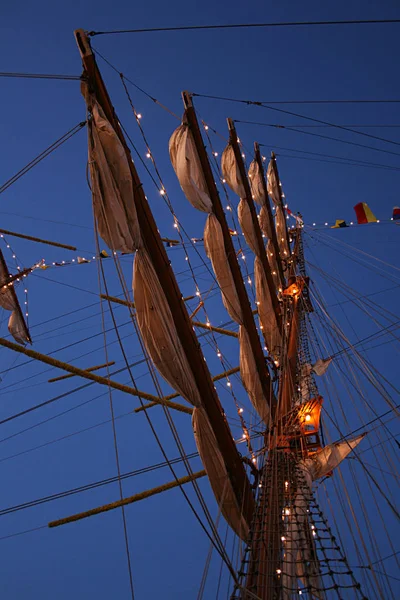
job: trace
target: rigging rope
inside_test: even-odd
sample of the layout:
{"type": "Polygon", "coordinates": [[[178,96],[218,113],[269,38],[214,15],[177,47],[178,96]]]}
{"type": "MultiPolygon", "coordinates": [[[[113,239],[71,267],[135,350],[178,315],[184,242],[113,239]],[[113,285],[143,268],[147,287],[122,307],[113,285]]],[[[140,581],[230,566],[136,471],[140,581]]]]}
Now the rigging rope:
{"type": "Polygon", "coordinates": [[[9,187],[45,158],[72,137],[86,125],[86,120],[76,125],[59,138],[43,151],[8,180],[0,187],[0,194],[2,193],[9,187]]]}
{"type": "Polygon", "coordinates": [[[247,28],[263,28],[286,27],[322,26],[357,25],[386,24],[396,24],[400,23],[400,19],[376,19],[372,20],[341,20],[319,21],[296,21],[260,23],[220,24],[183,26],[133,29],[102,31],[92,31],[88,32],[88,36],[108,35],[112,34],[135,33],[167,32],[182,31],[205,30],[240,29],[247,28]]]}
{"type": "Polygon", "coordinates": [[[38,74],[26,73],[4,72],[0,72],[0,77],[17,78],[43,79],[58,80],[67,80],[78,81],[83,80],[81,76],[70,75],[48,74],[38,74]]]}

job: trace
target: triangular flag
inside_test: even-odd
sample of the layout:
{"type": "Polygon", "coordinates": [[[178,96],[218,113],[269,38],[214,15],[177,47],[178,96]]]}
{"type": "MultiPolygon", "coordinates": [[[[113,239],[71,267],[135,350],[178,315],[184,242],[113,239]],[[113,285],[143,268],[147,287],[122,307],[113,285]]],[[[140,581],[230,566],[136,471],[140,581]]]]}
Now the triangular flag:
{"type": "Polygon", "coordinates": [[[375,216],[372,212],[368,205],[364,202],[361,202],[354,206],[354,208],[358,224],[364,224],[372,222],[378,222],[375,216]]]}
{"type": "Polygon", "coordinates": [[[333,226],[330,227],[332,228],[342,228],[347,227],[347,224],[345,220],[336,220],[335,225],[333,226]]]}
{"type": "Polygon", "coordinates": [[[78,264],[82,264],[92,262],[82,257],[78,256],[77,258],[77,262],[78,264]]]}
{"type": "Polygon", "coordinates": [[[109,257],[108,253],[104,250],[103,249],[100,253],[100,257],[102,258],[106,258],[109,257]]]}
{"type": "Polygon", "coordinates": [[[393,214],[392,216],[393,220],[399,220],[400,218],[400,207],[394,207],[393,210],[393,214]]]}

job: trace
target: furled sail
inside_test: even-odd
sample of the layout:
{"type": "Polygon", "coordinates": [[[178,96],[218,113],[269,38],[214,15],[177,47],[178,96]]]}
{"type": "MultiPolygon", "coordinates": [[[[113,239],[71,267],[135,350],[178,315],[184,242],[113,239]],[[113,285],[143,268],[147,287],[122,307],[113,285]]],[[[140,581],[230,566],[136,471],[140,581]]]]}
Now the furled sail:
{"type": "Polygon", "coordinates": [[[282,261],[289,259],[290,255],[290,249],[288,243],[286,227],[286,219],[281,197],[280,184],[274,162],[275,158],[271,158],[267,171],[267,187],[269,196],[272,198],[275,206],[275,226],[277,238],[280,254],[282,261]]]}
{"type": "Polygon", "coordinates": [[[1,307],[8,311],[12,311],[9,319],[8,326],[9,332],[17,342],[22,344],[31,343],[31,338],[21,310],[13,284],[8,286],[6,283],[10,275],[3,255],[0,249],[0,307],[1,307]]]}
{"type": "Polygon", "coordinates": [[[242,313],[230,266],[227,260],[225,246],[221,226],[215,215],[212,212],[207,219],[204,231],[204,244],[207,256],[211,261],[221,292],[223,303],[228,313],[233,320],[238,323],[242,323],[242,313]]]}
{"type": "MultiPolygon", "coordinates": [[[[271,293],[260,258],[260,248],[257,240],[257,236],[245,190],[244,184],[240,177],[239,170],[232,146],[228,144],[223,154],[226,158],[221,163],[223,175],[231,189],[238,195],[243,194],[238,206],[238,217],[246,242],[255,255],[254,271],[255,275],[255,286],[259,317],[264,338],[270,354],[276,359],[279,354],[282,343],[281,333],[274,312],[271,293]],[[233,180],[234,185],[230,184],[233,180]]],[[[250,181],[254,188],[255,194],[253,194],[259,203],[266,201],[257,169],[253,166],[250,181]]],[[[261,251],[265,252],[264,245],[261,251]]]]}
{"type": "Polygon", "coordinates": [[[286,221],[283,209],[281,206],[276,206],[275,219],[275,224],[278,244],[281,258],[283,261],[287,260],[290,256],[290,249],[288,245],[286,233],[286,221]]]}
{"type": "Polygon", "coordinates": [[[222,154],[221,161],[221,169],[224,177],[227,183],[232,190],[241,198],[245,197],[245,191],[242,179],[239,170],[232,145],[228,144],[222,154]]]}
{"type": "Polygon", "coordinates": [[[268,261],[270,266],[273,279],[276,287],[278,291],[282,291],[283,288],[280,288],[281,284],[282,286],[279,276],[278,266],[277,259],[272,242],[269,238],[267,245],[267,249],[266,247],[268,261]]]}
{"type": "Polygon", "coordinates": [[[208,194],[207,188],[203,173],[190,129],[186,123],[182,123],[174,132],[171,137],[169,143],[169,147],[170,159],[184,193],[187,198],[194,208],[205,212],[210,213],[212,209],[212,204],[208,194]]]}
{"type": "Polygon", "coordinates": [[[91,114],[88,124],[88,135],[89,165],[94,213],[96,220],[99,234],[104,241],[112,250],[117,251],[132,253],[141,245],[139,225],[136,212],[134,194],[134,187],[127,157],[123,146],[117,134],[105,115],[94,94],[89,93],[87,83],[82,83],[82,90],[88,109],[91,114]]]}
{"type": "MultiPolygon", "coordinates": [[[[240,368],[240,372],[243,385],[248,394],[253,405],[259,415],[266,425],[270,425],[270,412],[269,407],[265,400],[257,370],[247,331],[243,326],[240,326],[239,331],[240,353],[240,358],[239,362],[240,368]]],[[[269,404],[272,399],[268,399],[269,404]]]]}
{"type": "Polygon", "coordinates": [[[202,403],[190,365],[179,340],[169,306],[159,280],[146,250],[142,248],[135,254],[133,288],[138,327],[147,350],[156,367],[166,381],[184,397],[191,405],[198,406],[202,403]]]}
{"type": "Polygon", "coordinates": [[[273,162],[274,159],[271,159],[268,165],[267,172],[267,188],[268,194],[271,198],[276,206],[280,204],[280,194],[279,185],[280,183],[277,177],[273,162]]]}
{"type": "MultiPolygon", "coordinates": [[[[206,253],[212,264],[213,270],[220,288],[224,306],[232,319],[242,327],[243,321],[242,312],[227,255],[221,226],[217,218],[212,211],[211,200],[202,202],[201,206],[196,202],[191,201],[199,188],[200,182],[204,183],[204,175],[200,176],[197,170],[201,169],[197,151],[194,146],[188,125],[184,122],[175,130],[170,139],[169,147],[171,161],[183,191],[193,206],[209,214],[204,231],[204,242],[206,253]],[[187,156],[188,140],[191,140],[190,147],[195,153],[195,157],[185,163],[185,169],[180,163],[179,157],[187,156]],[[187,170],[190,166],[190,178],[187,170]]],[[[263,396],[261,382],[257,369],[252,369],[253,377],[248,377],[248,365],[256,365],[250,344],[246,344],[245,349],[241,347],[240,362],[242,381],[257,412],[262,408],[260,416],[268,422],[269,418],[268,404],[270,399],[263,396]]],[[[223,154],[223,173],[227,180],[238,193],[244,192],[243,186],[232,149],[227,148],[223,154]]],[[[253,224],[249,225],[249,235],[254,236],[253,224]]],[[[205,192],[203,186],[201,191],[205,192]]]]}
{"type": "Polygon", "coordinates": [[[222,513],[224,517],[230,526],[241,539],[245,541],[248,534],[248,526],[242,514],[242,507],[239,506],[231,483],[230,482],[223,458],[218,448],[217,442],[204,411],[200,408],[195,408],[192,417],[192,424],[197,448],[201,459],[208,476],[212,489],[222,513]]]}

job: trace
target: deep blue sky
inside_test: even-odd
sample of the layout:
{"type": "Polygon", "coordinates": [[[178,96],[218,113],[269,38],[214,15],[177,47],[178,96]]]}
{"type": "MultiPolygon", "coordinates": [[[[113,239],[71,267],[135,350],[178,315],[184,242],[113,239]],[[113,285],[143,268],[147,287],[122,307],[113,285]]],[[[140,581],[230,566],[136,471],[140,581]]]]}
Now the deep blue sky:
{"type": "MultiPolygon", "coordinates": [[[[255,100],[350,99],[399,99],[398,64],[398,24],[355,27],[190,32],[98,37],[92,42],[117,68],[178,115],[182,113],[181,90],[255,100]]],[[[247,3],[205,0],[197,6],[187,2],[73,2],[11,2],[0,10],[1,71],[80,74],[82,68],[72,32],[76,28],[94,30],[255,21],[399,18],[398,2],[339,1],[330,7],[318,2],[247,3]]],[[[120,515],[115,512],[54,531],[41,531],[1,541],[0,593],[4,599],[130,598],[120,515]]],[[[90,196],[86,181],[86,135],[84,130],[3,194],[0,207],[1,227],[77,245],[80,255],[91,256],[95,247],[90,196]]],[[[128,508],[127,515],[137,598],[195,599],[209,546],[178,490],[128,508]]],[[[86,117],[78,82],[1,79],[0,145],[1,151],[0,179],[4,181],[67,130],[86,117]]],[[[399,172],[281,157],[278,164],[290,207],[303,213],[306,223],[354,219],[352,205],[365,200],[380,219],[389,219],[393,205],[399,204],[399,172]]],[[[116,474],[110,423],[0,463],[2,489],[0,509],[116,474]]],[[[34,274],[29,281],[29,313],[35,349],[48,353],[101,331],[96,265],[92,264],[34,274]],[[43,322],[74,310],[78,312],[47,324],[43,322]]],[[[95,386],[0,428],[0,460],[109,419],[109,405],[105,390],[95,386]],[[104,395],[87,405],[8,440],[3,439],[100,394],[104,395]]],[[[374,262],[383,272],[374,273],[332,252],[320,240],[344,241],[398,267],[398,229],[392,224],[318,233],[308,240],[309,260],[364,294],[398,285],[396,271],[374,262]]],[[[143,115],[143,125],[175,208],[190,235],[201,237],[204,218],[187,205],[168,160],[168,138],[179,122],[130,87],[135,106],[143,115]]],[[[279,146],[398,166],[399,156],[287,131],[241,124],[237,130],[247,149],[255,139],[279,152],[279,146]]],[[[19,367],[4,377],[0,391],[0,414],[2,418],[78,386],[82,382],[48,384],[46,379],[59,373],[37,363],[19,367]]],[[[117,499],[117,486],[110,486],[3,517],[0,537],[46,524],[49,520],[117,499]]],[[[356,105],[286,105],[288,110],[339,124],[400,124],[398,104],[356,105]]],[[[142,414],[119,419],[118,433],[123,473],[163,460],[142,414]]],[[[226,117],[270,123],[299,124],[302,119],[258,108],[197,98],[195,102],[201,117],[226,137],[226,117]]],[[[144,157],[145,150],[117,75],[99,60],[118,113],[144,157]]],[[[353,342],[376,331],[380,326],[348,304],[331,309],[353,342]]],[[[101,335],[55,354],[81,367],[105,362],[101,335]]],[[[11,239],[14,250],[26,267],[43,256],[49,262],[77,257],[72,253],[11,239]]],[[[174,235],[172,219],[146,175],[139,169],[162,235],[174,235]]],[[[166,470],[128,480],[123,491],[128,495],[171,479],[166,470]]],[[[400,154],[400,147],[333,129],[310,130],[400,154]]],[[[368,355],[391,380],[399,358],[388,344],[368,355]]],[[[344,387],[336,381],[346,404],[346,424],[342,419],[343,433],[362,424],[362,405],[347,403],[344,387]]],[[[171,458],[178,455],[160,410],[153,409],[152,418],[171,458]]],[[[131,323],[122,327],[128,356],[133,362],[141,356],[131,323]]],[[[187,452],[194,450],[191,427],[185,414],[175,418],[187,452]]],[[[115,393],[116,413],[125,413],[138,405],[135,400],[115,393]]],[[[364,130],[400,143],[400,128],[380,128],[364,130]]],[[[395,313],[397,289],[376,297],[376,301],[395,313]]],[[[328,287],[313,273],[329,305],[345,298],[328,287]]],[[[133,370],[139,387],[151,391],[151,383],[143,365],[133,370]]],[[[1,371],[25,361],[1,351],[1,371]]],[[[231,364],[236,364],[238,352],[227,340],[220,341],[231,364]]],[[[184,295],[194,292],[188,273],[178,276],[184,295]]],[[[121,293],[109,263],[105,266],[112,293],[121,293]]],[[[177,272],[188,267],[180,253],[170,253],[177,272]]],[[[212,320],[223,322],[228,316],[211,301],[212,320]]],[[[387,409],[383,400],[366,388],[379,413],[387,409]]],[[[207,356],[213,375],[221,370],[214,353],[207,356]]],[[[110,347],[110,358],[123,366],[116,344],[110,347]]],[[[208,288],[210,277],[199,269],[202,289],[208,288]]],[[[131,260],[123,258],[127,282],[131,277],[131,260]]],[[[219,564],[216,560],[211,569],[212,583],[217,581],[219,564]]],[[[121,308],[115,310],[121,325],[129,319],[121,308]]],[[[216,151],[223,151],[224,141],[213,136],[216,151]]],[[[382,555],[392,552],[382,537],[382,555]]],[[[2,315],[2,335],[6,334],[6,318],[2,315]]],[[[231,402],[226,390],[222,390],[223,401],[231,402]]],[[[12,269],[13,259],[1,246],[12,269]]],[[[200,487],[210,499],[206,481],[200,487]]],[[[129,383],[125,373],[117,380],[129,383]]],[[[395,574],[393,563],[388,563],[389,572],[395,574]]]]}

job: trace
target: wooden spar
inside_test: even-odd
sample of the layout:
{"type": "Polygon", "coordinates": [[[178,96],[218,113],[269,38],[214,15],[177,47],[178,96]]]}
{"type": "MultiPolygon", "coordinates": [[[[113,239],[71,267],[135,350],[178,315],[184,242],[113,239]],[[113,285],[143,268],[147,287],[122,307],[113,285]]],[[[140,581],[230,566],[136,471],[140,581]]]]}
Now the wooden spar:
{"type": "MultiPolygon", "coordinates": [[[[111,366],[115,364],[115,361],[111,361],[100,365],[95,366],[85,369],[87,372],[91,372],[107,367],[111,366]]],[[[50,383],[61,381],[75,376],[76,375],[69,373],[71,374],[64,375],[54,378],[48,380],[49,384],[50,383]]]]}
{"type": "Polygon", "coordinates": [[[203,141],[191,97],[188,92],[183,92],[182,95],[185,108],[186,119],[192,133],[212,204],[214,213],[222,229],[226,253],[242,312],[244,326],[248,334],[262,389],[266,400],[271,403],[275,402],[272,386],[262,347],[259,339],[248,296],[245,287],[226,219],[203,141]]]}
{"type": "Polygon", "coordinates": [[[153,401],[157,401],[171,408],[188,414],[192,414],[192,409],[182,405],[170,402],[166,399],[160,398],[154,395],[146,393],[126,385],[114,381],[107,378],[96,375],[88,371],[80,369],[74,366],[33,350],[21,346],[3,338],[0,338],[0,345],[39,361],[64,370],[73,374],[128,394],[148,400],[153,401]]]}
{"type": "Polygon", "coordinates": [[[8,279],[3,281],[0,281],[0,288],[4,287],[4,288],[8,286],[15,281],[20,281],[18,280],[22,278],[29,274],[33,271],[35,267],[30,267],[13,275],[13,276],[9,275],[8,279]]]}
{"type": "Polygon", "coordinates": [[[301,304],[300,295],[294,295],[292,302],[292,315],[290,325],[290,330],[286,356],[283,363],[284,370],[282,377],[282,387],[276,416],[278,421],[290,412],[293,406],[291,406],[294,393],[298,358],[298,345],[300,329],[299,325],[300,320],[301,304]]]}
{"type": "MultiPolygon", "coordinates": [[[[211,379],[214,382],[229,376],[236,373],[240,371],[240,367],[236,367],[229,370],[219,374],[211,379]]],[[[136,408],[134,411],[136,413],[146,410],[152,407],[157,405],[162,404],[162,400],[159,399],[158,401],[154,401],[141,407],[136,408]]],[[[173,398],[179,397],[179,393],[175,393],[165,397],[165,399],[169,401],[173,398]]]]}
{"type": "Polygon", "coordinates": [[[202,301],[200,301],[198,305],[190,315],[189,317],[192,322],[193,322],[193,319],[196,315],[201,309],[204,306],[204,302],[202,301]]]}
{"type": "Polygon", "coordinates": [[[162,238],[161,237],[161,241],[168,244],[175,246],[175,245],[179,245],[181,242],[178,240],[171,239],[169,238],[164,238],[166,237],[162,238]]]}
{"type": "Polygon", "coordinates": [[[270,202],[268,195],[267,186],[264,174],[264,169],[259,145],[256,141],[254,144],[255,159],[259,167],[262,183],[263,190],[265,195],[266,201],[264,205],[266,209],[268,217],[271,235],[271,241],[274,251],[278,268],[279,278],[283,289],[285,286],[285,277],[283,272],[282,263],[280,256],[279,247],[276,232],[275,225],[272,213],[270,202]]]}
{"type": "Polygon", "coordinates": [[[219,449],[223,457],[228,476],[233,487],[238,504],[243,508],[243,513],[248,523],[250,523],[254,506],[254,499],[246,473],[229,428],[224,416],[223,411],[199,344],[190,321],[166,251],[163,244],[130,153],[109,96],[98,68],[86,33],[82,30],[77,30],[74,35],[82,58],[86,80],[119,138],[127,156],[135,192],[135,205],[143,242],[166,297],[180,343],[192,369],[193,376],[211,427],[216,438],[219,449]]]}
{"type": "Polygon", "coordinates": [[[192,321],[193,326],[211,331],[212,331],[228,336],[238,338],[238,333],[236,332],[217,327],[196,321],[192,321]]]}
{"type": "MultiPolygon", "coordinates": [[[[14,310],[16,310],[20,318],[21,324],[22,322],[26,338],[30,344],[32,342],[29,331],[23,314],[20,305],[14,286],[15,285],[10,285],[9,289],[12,295],[14,304],[14,310]]],[[[4,258],[2,251],[0,249],[0,264],[9,284],[11,278],[8,270],[7,264],[4,258]]]]}
{"type": "Polygon", "coordinates": [[[23,234],[18,233],[3,229],[0,229],[0,234],[3,234],[20,238],[35,242],[44,244],[65,249],[75,251],[78,249],[76,247],[55,242],[23,234]]]}
{"type": "MultiPolygon", "coordinates": [[[[104,300],[108,300],[108,301],[133,308],[135,308],[135,304],[132,302],[121,299],[116,297],[103,294],[100,294],[100,298],[104,300]]],[[[183,299],[184,302],[194,299],[196,296],[192,295],[184,298],[183,299]]]]}
{"type": "Polygon", "coordinates": [[[307,284],[305,280],[297,281],[295,276],[301,236],[302,232],[299,226],[296,231],[296,238],[289,271],[288,287],[287,290],[290,290],[293,284],[299,291],[292,295],[291,317],[286,356],[284,357],[282,378],[281,379],[282,384],[280,389],[279,406],[277,413],[278,422],[292,410],[292,400],[294,395],[298,358],[298,347],[300,335],[300,324],[301,312],[303,307],[302,300],[302,291],[307,284]]]}
{"type": "Polygon", "coordinates": [[[279,302],[276,294],[276,290],[268,260],[260,226],[258,220],[250,186],[238,141],[236,129],[233,120],[229,118],[227,120],[230,137],[229,142],[233,149],[236,161],[245,193],[245,199],[249,208],[254,230],[256,237],[258,249],[258,256],[261,262],[262,266],[267,282],[275,317],[276,325],[279,331],[281,331],[281,314],[279,302]]]}
{"type": "Polygon", "coordinates": [[[133,308],[135,308],[134,302],[130,302],[116,297],[103,294],[100,294],[100,298],[108,301],[122,305],[133,308]]]}
{"type": "MultiPolygon", "coordinates": [[[[281,207],[283,216],[285,216],[285,210],[280,182],[278,169],[276,159],[274,152],[271,152],[272,167],[274,171],[277,183],[278,183],[278,191],[280,206],[281,207]]],[[[286,218],[284,218],[285,228],[284,226],[285,231],[285,235],[288,248],[290,249],[290,242],[288,230],[287,225],[286,218]]]]}
{"type": "Polygon", "coordinates": [[[153,488],[118,501],[108,504],[80,513],[47,523],[49,528],[53,528],[70,523],[95,515],[110,511],[142,500],[155,495],[193,481],[205,476],[207,471],[203,470],[162,485],[153,488]]]}

